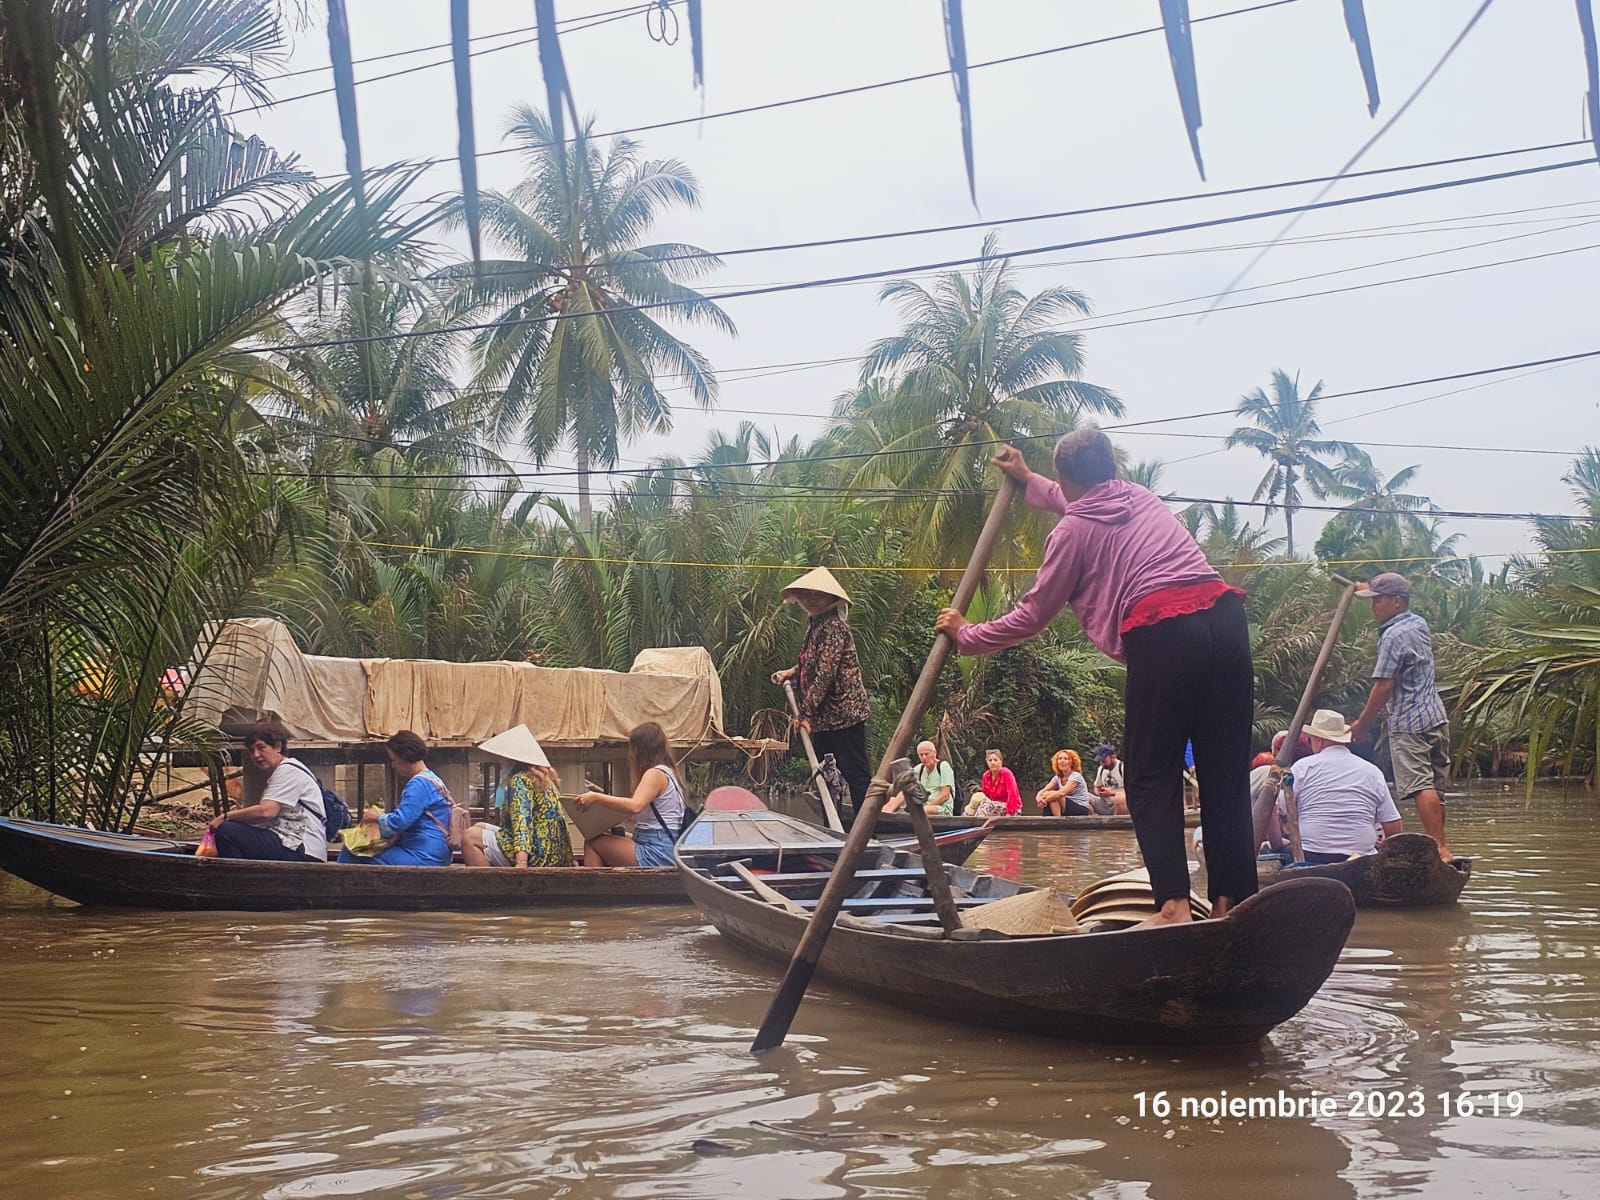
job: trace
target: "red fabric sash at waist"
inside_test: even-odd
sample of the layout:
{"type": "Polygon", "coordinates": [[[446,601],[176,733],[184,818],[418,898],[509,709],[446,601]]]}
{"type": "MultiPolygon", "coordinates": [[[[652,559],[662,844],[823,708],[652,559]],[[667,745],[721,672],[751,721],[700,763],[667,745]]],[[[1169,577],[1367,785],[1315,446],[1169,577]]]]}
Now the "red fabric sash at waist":
{"type": "Polygon", "coordinates": [[[1140,598],[1133,606],[1121,626],[1121,632],[1125,634],[1136,628],[1152,625],[1170,618],[1208,610],[1222,597],[1229,594],[1246,595],[1242,589],[1228,585],[1220,579],[1164,588],[1140,598]]]}

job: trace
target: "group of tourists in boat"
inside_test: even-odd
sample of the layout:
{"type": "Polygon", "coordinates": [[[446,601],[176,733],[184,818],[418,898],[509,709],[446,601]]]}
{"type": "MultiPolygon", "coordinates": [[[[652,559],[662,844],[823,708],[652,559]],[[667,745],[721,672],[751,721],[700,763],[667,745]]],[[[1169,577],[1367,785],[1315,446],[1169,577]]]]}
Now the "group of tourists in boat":
{"type": "MultiPolygon", "coordinates": [[[[452,837],[452,821],[459,821],[447,785],[426,765],[427,744],[417,733],[404,729],[388,738],[385,747],[390,769],[403,785],[394,810],[366,807],[355,824],[344,830],[328,816],[335,803],[308,766],[291,756],[288,731],[273,722],[251,725],[243,734],[244,754],[268,777],[259,801],[214,818],[208,827],[217,857],[326,863],[330,837],[343,835],[338,862],[414,866],[449,866],[458,842],[464,864],[479,867],[568,867],[578,865],[561,805],[557,772],[525,723],[480,743],[478,748],[512,764],[501,790],[501,823],[479,822],[452,837]]],[[[633,822],[633,836],[604,832],[585,840],[581,865],[591,867],[670,867],[672,846],[687,816],[685,792],[661,725],[646,721],[629,732],[628,751],[634,789],[627,797],[590,790],[572,800],[579,809],[601,808],[633,822]]]]}

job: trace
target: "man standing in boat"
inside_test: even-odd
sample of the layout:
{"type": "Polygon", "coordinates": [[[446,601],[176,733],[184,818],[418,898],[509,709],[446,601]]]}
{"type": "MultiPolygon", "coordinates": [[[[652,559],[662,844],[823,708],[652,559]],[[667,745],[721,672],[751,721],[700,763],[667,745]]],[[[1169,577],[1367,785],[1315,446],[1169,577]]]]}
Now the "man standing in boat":
{"type": "Polygon", "coordinates": [[[1061,515],[1048,539],[1034,586],[1010,614],[975,625],[954,609],[942,609],[935,626],[968,654],[989,654],[1037,635],[1066,607],[1070,606],[1093,644],[1127,668],[1125,697],[1128,807],[1152,884],[1156,911],[1147,926],[1191,921],[1182,791],[1185,743],[1192,738],[1199,772],[1209,781],[1201,798],[1209,888],[1215,916],[1257,891],[1248,784],[1253,698],[1253,672],[1242,592],[1222,581],[1193,538],[1156,495],[1135,484],[1117,479],[1113,447],[1103,432],[1092,428],[1067,434],[1055,444],[1054,463],[1059,483],[1032,473],[1018,449],[1007,447],[993,460],[1002,471],[1023,485],[1029,505],[1061,515]]]}
{"type": "Polygon", "coordinates": [[[1368,701],[1352,726],[1354,740],[1365,740],[1387,708],[1390,750],[1397,793],[1402,800],[1413,798],[1423,831],[1436,842],[1442,861],[1454,860],[1446,841],[1442,789],[1448,777],[1451,758],[1447,713],[1436,687],[1431,631],[1425,619],[1409,610],[1409,582],[1397,572],[1377,575],[1355,595],[1371,600],[1373,616],[1380,625],[1380,638],[1368,701]]]}

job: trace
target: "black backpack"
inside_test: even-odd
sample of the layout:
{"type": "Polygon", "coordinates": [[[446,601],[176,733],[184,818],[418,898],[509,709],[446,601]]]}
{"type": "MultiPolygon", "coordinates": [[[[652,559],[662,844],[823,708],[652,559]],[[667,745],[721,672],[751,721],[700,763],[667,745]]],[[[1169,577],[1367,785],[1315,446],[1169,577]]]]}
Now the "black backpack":
{"type": "MultiPolygon", "coordinates": [[[[674,770],[673,775],[674,781],[678,782],[683,798],[683,815],[679,826],[672,839],[675,844],[681,840],[685,832],[700,815],[703,810],[692,805],[674,770]]],[[[650,807],[663,831],[667,829],[666,823],[659,809],[652,799],[650,807]]]]}
{"type": "Polygon", "coordinates": [[[337,840],[341,831],[352,824],[352,815],[349,808],[336,791],[328,787],[308,768],[296,761],[295,765],[299,767],[317,783],[320,793],[323,810],[322,814],[326,839],[330,842],[337,840]]]}

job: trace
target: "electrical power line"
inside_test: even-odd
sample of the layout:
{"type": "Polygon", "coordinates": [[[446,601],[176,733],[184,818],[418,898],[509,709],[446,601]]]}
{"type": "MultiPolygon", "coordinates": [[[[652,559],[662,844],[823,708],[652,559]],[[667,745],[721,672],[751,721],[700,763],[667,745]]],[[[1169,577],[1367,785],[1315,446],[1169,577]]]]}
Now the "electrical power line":
{"type": "MultiPolygon", "coordinates": [[[[941,270],[973,265],[997,259],[1011,259],[1230,225],[1303,211],[1320,210],[1432,192],[1592,165],[1594,159],[1586,158],[1423,184],[1302,205],[1293,205],[1130,232],[1030,247],[993,256],[969,255],[934,262],[727,291],[703,297],[710,302],[802,291],[836,284],[897,277],[911,272],[941,270]]],[[[511,320],[468,323],[361,336],[327,339],[277,345],[276,350],[305,350],[386,341],[399,341],[456,333],[501,330],[515,326],[588,318],[602,314],[566,310],[542,316],[511,320]]],[[[607,313],[651,311],[675,306],[678,301],[664,300],[608,307],[607,313]]]]}
{"type": "MultiPolygon", "coordinates": [[[[683,465],[641,468],[563,469],[538,472],[538,477],[549,478],[585,475],[590,477],[651,475],[680,471],[695,471],[784,466],[827,461],[859,461],[938,452],[949,447],[931,446],[801,456],[779,459],[749,460],[742,463],[683,465]]],[[[1322,394],[1321,402],[1358,396],[1382,394],[1412,388],[1600,358],[1600,348],[1573,353],[1398,382],[1322,394]]],[[[1209,417],[1237,415],[1235,406],[1101,426],[1107,433],[1192,421],[1209,417]]],[[[972,448],[1056,439],[1058,432],[1001,439],[973,439],[960,444],[972,448]]],[[[451,479],[501,478],[505,476],[463,472],[416,474],[410,478],[451,479]]],[[[369,478],[363,474],[329,472],[311,475],[320,478],[369,478]]]]}
{"type": "MultiPolygon", "coordinates": [[[[761,112],[870,92],[924,81],[950,78],[947,68],[732,109],[610,130],[592,135],[597,138],[612,137],[701,123],[712,120],[761,112]]],[[[1165,27],[1158,25],[1079,42],[1070,43],[968,64],[969,72],[1166,32],[1165,27]]],[[[1268,0],[1262,3],[1190,19],[1192,25],[1246,15],[1292,4],[1298,0],[1268,0]]],[[[458,161],[460,155],[445,155],[419,160],[416,165],[427,168],[458,161]]],[[[505,147],[479,152],[474,156],[479,159],[521,152],[526,147],[505,147]]],[[[316,177],[323,180],[347,178],[346,174],[335,173],[316,177]]]]}
{"type": "MultiPolygon", "coordinates": [[[[584,17],[568,18],[568,27],[559,32],[572,33],[594,28],[642,14],[655,7],[653,2],[584,17]]],[[[328,87],[232,109],[221,115],[232,117],[273,109],[285,104],[335,93],[336,87],[328,87]]],[[[453,57],[414,65],[355,81],[355,86],[388,80],[440,67],[453,65],[453,57]]],[[[537,34],[519,40],[469,52],[468,58],[477,58],[509,49],[536,44],[537,34]]],[[[392,57],[415,52],[406,51],[383,57],[392,57]]],[[[534,31],[537,27],[528,27],[528,31],[534,31]]]]}
{"type": "MultiPolygon", "coordinates": [[[[376,55],[354,58],[351,65],[356,66],[435,51],[453,49],[449,40],[376,55]]],[[[649,0],[648,3],[631,5],[624,9],[614,9],[574,16],[557,21],[558,28],[564,24],[625,13],[634,14],[655,7],[657,0],[649,0]]],[[[274,81],[332,72],[332,64],[259,76],[261,81],[274,81]]],[[[491,33],[480,34],[469,38],[469,43],[534,33],[538,26],[531,24],[491,33]]],[[[664,0],[671,5],[678,5],[683,0],[664,0]]]]}

